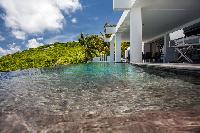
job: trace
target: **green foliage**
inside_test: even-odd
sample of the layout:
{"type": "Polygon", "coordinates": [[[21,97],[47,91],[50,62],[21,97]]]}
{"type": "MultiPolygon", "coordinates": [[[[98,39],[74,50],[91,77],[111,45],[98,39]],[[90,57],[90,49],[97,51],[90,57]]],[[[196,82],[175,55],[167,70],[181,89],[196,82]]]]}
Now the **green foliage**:
{"type": "Polygon", "coordinates": [[[84,59],[84,47],[82,46],[77,42],[70,42],[66,43],[56,43],[52,45],[47,45],[32,49],[26,50],[25,51],[16,53],[12,55],[8,55],[0,58],[0,71],[12,71],[20,69],[37,68],[45,67],[49,67],[59,65],[73,64],[82,63],[84,59]]]}
{"type": "Polygon", "coordinates": [[[123,58],[125,55],[125,50],[127,50],[127,49],[130,45],[130,43],[128,42],[122,42],[121,46],[122,56],[123,58]]]}
{"type": "Polygon", "coordinates": [[[104,42],[104,40],[97,35],[92,35],[88,36],[88,35],[81,34],[80,38],[79,36],[79,41],[82,46],[84,46],[85,50],[85,62],[86,62],[94,58],[95,57],[96,57],[100,56],[101,52],[103,54],[109,55],[109,44],[104,42]]]}
{"type": "Polygon", "coordinates": [[[37,48],[34,48],[20,52],[15,53],[15,54],[4,56],[0,58],[0,71],[14,71],[20,69],[20,70],[24,69],[33,68],[52,67],[54,66],[72,64],[85,63],[95,57],[100,56],[100,53],[109,54],[109,44],[105,43],[103,39],[96,35],[89,35],[91,36],[81,34],[80,39],[79,37],[79,42],[73,42],[61,43],[57,42],[53,44],[49,45],[42,46],[37,48]]]}
{"type": "Polygon", "coordinates": [[[109,38],[113,35],[111,34],[105,34],[106,39],[107,38],[109,38]]]}

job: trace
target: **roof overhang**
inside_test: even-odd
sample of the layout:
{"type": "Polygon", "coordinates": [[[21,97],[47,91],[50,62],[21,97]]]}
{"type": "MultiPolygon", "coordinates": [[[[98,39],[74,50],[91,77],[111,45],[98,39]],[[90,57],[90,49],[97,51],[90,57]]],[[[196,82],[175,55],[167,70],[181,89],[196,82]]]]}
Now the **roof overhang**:
{"type": "MultiPolygon", "coordinates": [[[[141,7],[142,9],[143,32],[143,41],[146,42],[153,39],[158,37],[167,33],[173,32],[173,30],[177,30],[192,23],[198,22],[199,21],[200,23],[200,0],[136,0],[132,6],[134,6],[131,8],[137,7],[141,7]]],[[[130,12],[129,10],[125,10],[120,19],[117,26],[117,31],[118,33],[122,33],[122,40],[125,41],[129,41],[130,39],[130,12]]]]}
{"type": "Polygon", "coordinates": [[[113,10],[130,10],[134,4],[136,0],[113,0],[113,10]]]}

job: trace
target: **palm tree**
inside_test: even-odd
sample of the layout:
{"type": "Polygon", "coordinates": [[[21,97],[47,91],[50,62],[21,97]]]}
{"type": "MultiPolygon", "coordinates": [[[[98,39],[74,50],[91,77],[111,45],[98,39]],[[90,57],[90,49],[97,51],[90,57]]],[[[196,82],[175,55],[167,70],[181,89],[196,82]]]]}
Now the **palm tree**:
{"type": "Polygon", "coordinates": [[[85,62],[86,62],[100,55],[100,53],[108,54],[109,52],[109,46],[108,44],[104,42],[103,38],[102,38],[97,35],[84,35],[82,32],[79,38],[79,43],[83,46],[85,47],[85,62]]]}

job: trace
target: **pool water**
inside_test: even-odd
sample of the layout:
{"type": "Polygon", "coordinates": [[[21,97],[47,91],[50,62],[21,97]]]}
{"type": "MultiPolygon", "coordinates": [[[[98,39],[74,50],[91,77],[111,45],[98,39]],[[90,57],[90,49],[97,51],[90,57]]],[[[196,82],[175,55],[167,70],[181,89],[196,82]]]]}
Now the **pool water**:
{"type": "MultiPolygon", "coordinates": [[[[1,113],[15,113],[28,121],[34,125],[35,121],[33,117],[30,121],[27,114],[32,115],[34,113],[41,112],[44,114],[58,115],[77,114],[77,117],[89,117],[85,114],[98,114],[98,117],[116,116],[148,110],[166,110],[183,108],[187,108],[200,105],[200,79],[196,78],[179,76],[170,73],[160,72],[149,72],[138,67],[127,64],[97,63],[89,63],[87,64],[71,65],[53,68],[37,69],[31,69],[27,70],[3,73],[0,73],[0,109],[1,113]]],[[[43,115],[39,116],[42,120],[43,115]]],[[[34,128],[38,128],[36,124],[34,128]]]]}

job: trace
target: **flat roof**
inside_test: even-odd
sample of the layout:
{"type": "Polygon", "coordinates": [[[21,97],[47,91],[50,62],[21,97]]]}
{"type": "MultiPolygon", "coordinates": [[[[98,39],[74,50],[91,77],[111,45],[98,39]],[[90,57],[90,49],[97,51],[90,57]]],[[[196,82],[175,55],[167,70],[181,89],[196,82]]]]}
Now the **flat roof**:
{"type": "MultiPolygon", "coordinates": [[[[133,6],[134,7],[142,7],[143,32],[143,40],[144,42],[149,41],[157,37],[166,33],[169,33],[178,28],[180,28],[186,24],[192,22],[192,20],[195,24],[196,22],[200,22],[200,0],[136,0],[136,1],[133,6]]],[[[123,33],[122,36],[122,40],[125,41],[129,41],[130,39],[130,15],[129,11],[124,11],[124,12],[118,24],[117,31],[119,33],[123,33]]]]}

